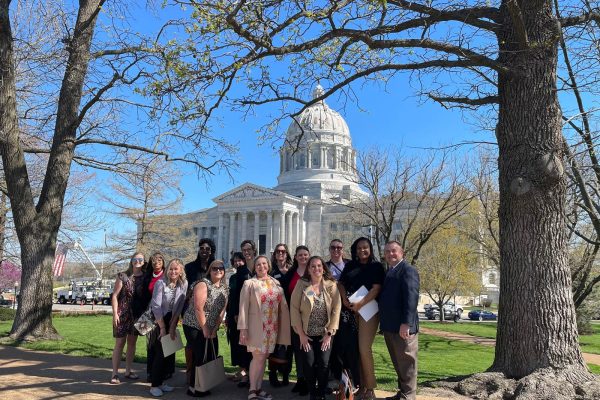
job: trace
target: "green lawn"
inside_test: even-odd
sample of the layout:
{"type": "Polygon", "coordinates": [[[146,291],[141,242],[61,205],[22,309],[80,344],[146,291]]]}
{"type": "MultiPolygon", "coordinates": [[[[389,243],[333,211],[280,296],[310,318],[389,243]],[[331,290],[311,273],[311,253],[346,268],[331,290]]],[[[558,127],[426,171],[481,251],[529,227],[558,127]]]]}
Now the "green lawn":
{"type": "MultiPolygon", "coordinates": [[[[419,382],[434,380],[446,377],[465,375],[485,370],[493,362],[493,348],[447,340],[434,336],[420,335],[419,364],[419,382]]],[[[59,342],[51,341],[45,341],[23,345],[27,348],[81,356],[89,356],[110,359],[114,342],[112,337],[111,316],[105,315],[97,316],[55,317],[53,321],[55,326],[65,339],[59,342]]],[[[396,385],[396,377],[382,336],[377,335],[373,348],[378,382],[381,389],[394,390],[396,385]]],[[[220,348],[220,354],[224,356],[226,369],[231,372],[229,349],[222,329],[219,336],[220,348]]],[[[145,363],[145,338],[140,337],[138,343],[136,354],[136,361],[145,363]]],[[[0,336],[5,336],[10,329],[12,321],[0,322],[0,336]]],[[[183,352],[179,351],[177,355],[177,362],[180,367],[184,365],[183,352]]]]}
{"type": "MultiPolygon", "coordinates": [[[[421,326],[428,328],[449,332],[466,334],[479,337],[496,339],[496,323],[484,322],[450,323],[422,322],[421,326]]],[[[595,332],[593,335],[584,335],[580,336],[580,345],[583,352],[596,354],[600,354],[600,324],[591,324],[595,332]]]]}

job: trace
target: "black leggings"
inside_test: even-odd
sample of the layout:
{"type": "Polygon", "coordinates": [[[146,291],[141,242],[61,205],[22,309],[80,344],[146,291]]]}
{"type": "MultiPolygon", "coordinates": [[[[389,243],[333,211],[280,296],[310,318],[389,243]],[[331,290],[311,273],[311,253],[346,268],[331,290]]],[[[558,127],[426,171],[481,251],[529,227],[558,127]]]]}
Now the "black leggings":
{"type": "MultiPolygon", "coordinates": [[[[175,362],[175,354],[172,354],[166,357],[164,355],[160,338],[160,334],[157,334],[155,339],[151,342],[149,349],[149,353],[152,353],[151,380],[151,386],[156,387],[161,386],[169,370],[169,366],[175,362]]],[[[170,312],[163,316],[163,318],[165,328],[169,326],[172,315],[170,312]]]]}
{"type": "Polygon", "coordinates": [[[331,351],[331,347],[325,351],[321,350],[321,344],[322,336],[309,336],[311,349],[308,351],[302,351],[302,359],[304,367],[303,372],[308,385],[309,390],[312,396],[325,396],[325,389],[327,386],[329,374],[329,368],[328,368],[331,351]]]}

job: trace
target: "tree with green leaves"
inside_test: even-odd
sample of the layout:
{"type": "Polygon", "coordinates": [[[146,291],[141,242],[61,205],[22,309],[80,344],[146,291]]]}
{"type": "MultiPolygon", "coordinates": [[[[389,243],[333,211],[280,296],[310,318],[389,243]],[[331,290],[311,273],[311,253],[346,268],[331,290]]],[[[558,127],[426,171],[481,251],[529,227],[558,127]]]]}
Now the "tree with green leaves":
{"type": "Polygon", "coordinates": [[[587,369],[579,347],[567,249],[566,202],[566,180],[561,108],[557,92],[558,49],[561,31],[577,37],[582,46],[596,43],[596,27],[591,21],[599,21],[598,2],[585,0],[446,0],[406,1],[402,0],[276,1],[174,0],[189,9],[189,19],[180,20],[190,38],[170,50],[169,57],[178,60],[155,90],[177,90],[192,106],[202,92],[205,103],[204,116],[208,122],[215,108],[227,105],[250,112],[262,104],[283,103],[280,116],[264,132],[277,132],[278,122],[298,115],[304,108],[331,95],[345,95],[349,99],[356,98],[359,85],[369,81],[393,89],[393,80],[408,72],[419,93],[445,107],[481,108],[494,117],[498,151],[499,201],[499,246],[501,281],[497,341],[494,362],[488,373],[470,379],[503,382],[496,384],[459,385],[467,395],[525,398],[583,398],[599,391],[597,381],[587,369]],[[317,80],[328,88],[323,95],[308,101],[308,94],[317,80]],[[533,305],[523,314],[523,304],[533,305]]]}
{"type": "Polygon", "coordinates": [[[13,339],[28,340],[59,338],[52,324],[52,264],[62,221],[67,190],[73,170],[92,168],[109,172],[127,173],[132,165],[143,162],[143,154],[192,165],[201,176],[220,168],[228,168],[236,163],[228,156],[234,148],[222,139],[210,135],[193,121],[175,118],[182,104],[173,96],[145,97],[142,92],[155,81],[168,46],[168,21],[163,21],[154,33],[146,36],[133,29],[130,24],[140,11],[135,2],[114,2],[102,0],[84,0],[69,2],[59,0],[29,1],[0,0],[0,153],[14,225],[20,245],[22,270],[21,297],[10,334],[13,339]],[[36,182],[30,172],[32,168],[41,168],[41,182],[36,182]],[[37,154],[44,155],[45,162],[40,166],[37,154]]]}

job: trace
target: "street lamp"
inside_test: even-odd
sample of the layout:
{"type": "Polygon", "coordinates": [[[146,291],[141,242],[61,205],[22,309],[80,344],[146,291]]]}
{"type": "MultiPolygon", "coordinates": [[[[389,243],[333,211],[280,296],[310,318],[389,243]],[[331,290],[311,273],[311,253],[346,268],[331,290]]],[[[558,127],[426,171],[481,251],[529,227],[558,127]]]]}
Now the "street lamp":
{"type": "Polygon", "coordinates": [[[13,308],[14,310],[16,306],[17,296],[17,292],[19,284],[19,282],[17,281],[15,281],[14,286],[14,295],[13,304],[13,308]]]}

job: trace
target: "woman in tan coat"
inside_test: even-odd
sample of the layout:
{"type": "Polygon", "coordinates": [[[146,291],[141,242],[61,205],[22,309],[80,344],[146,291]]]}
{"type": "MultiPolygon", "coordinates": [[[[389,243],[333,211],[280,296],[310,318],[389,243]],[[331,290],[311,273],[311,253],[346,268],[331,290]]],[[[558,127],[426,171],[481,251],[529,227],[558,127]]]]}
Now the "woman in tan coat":
{"type": "Polygon", "coordinates": [[[261,400],[272,399],[271,395],[261,389],[266,360],[269,354],[273,351],[276,344],[290,345],[290,326],[289,311],[282,287],[278,281],[269,276],[271,265],[269,259],[264,256],[258,256],[254,261],[255,277],[246,281],[243,286],[240,297],[240,307],[237,326],[240,331],[240,344],[246,346],[248,351],[252,353],[252,359],[249,370],[249,383],[250,387],[248,400],[261,400]]]}
{"type": "Polygon", "coordinates": [[[336,281],[332,277],[327,265],[320,256],[312,256],[308,262],[308,266],[303,277],[297,284],[292,294],[290,306],[292,327],[299,336],[302,350],[302,361],[304,365],[304,375],[307,382],[311,400],[323,400],[325,397],[329,373],[329,359],[331,352],[331,343],[338,327],[341,307],[341,300],[336,281]]]}

